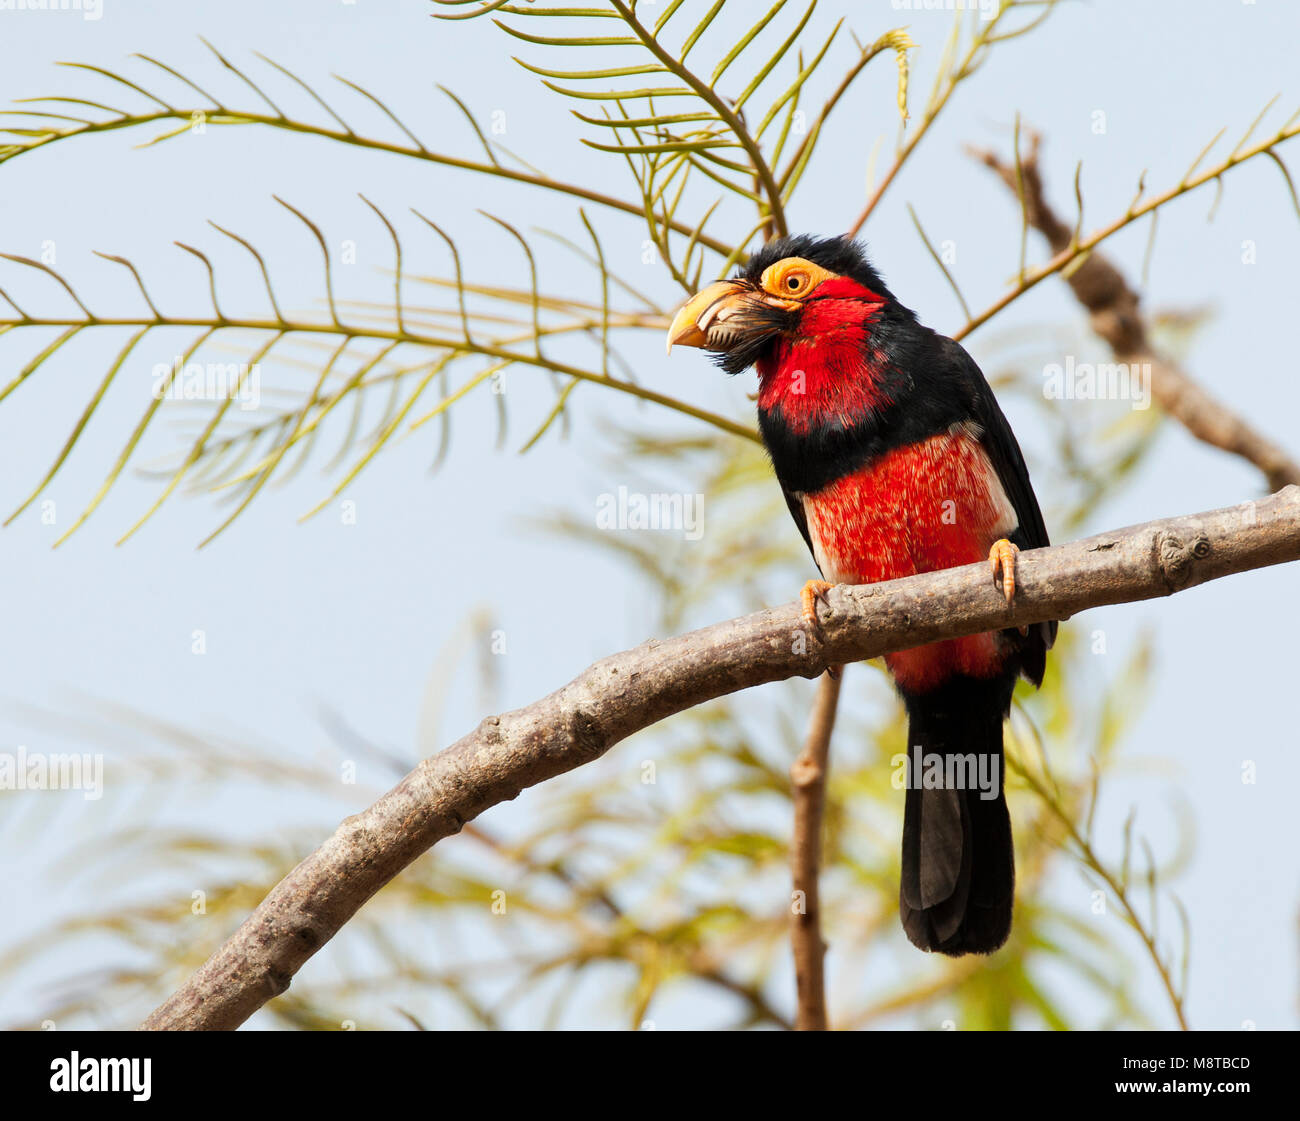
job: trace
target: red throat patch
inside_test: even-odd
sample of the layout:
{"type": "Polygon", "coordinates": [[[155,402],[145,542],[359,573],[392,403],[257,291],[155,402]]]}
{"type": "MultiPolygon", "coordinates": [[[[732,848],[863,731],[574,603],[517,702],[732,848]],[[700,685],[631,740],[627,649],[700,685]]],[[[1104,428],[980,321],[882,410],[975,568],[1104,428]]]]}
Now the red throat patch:
{"type": "Polygon", "coordinates": [[[890,403],[882,392],[884,357],[870,345],[869,327],[884,305],[884,299],[845,276],[824,282],[806,304],[800,316],[798,337],[781,339],[771,357],[758,361],[759,407],[765,411],[776,411],[794,432],[807,432],[814,423],[837,419],[847,426],[890,403]]]}

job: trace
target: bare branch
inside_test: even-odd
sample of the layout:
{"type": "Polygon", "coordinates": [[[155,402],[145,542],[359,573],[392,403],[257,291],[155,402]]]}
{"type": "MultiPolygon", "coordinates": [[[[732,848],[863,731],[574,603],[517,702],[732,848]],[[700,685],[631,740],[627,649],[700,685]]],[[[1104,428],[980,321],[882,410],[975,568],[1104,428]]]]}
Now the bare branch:
{"type": "Polygon", "coordinates": [[[792,845],[793,888],[791,933],[796,974],[798,1030],[826,1030],[828,1026],[824,986],[824,960],[826,947],[820,925],[819,873],[822,860],[822,836],[830,741],[834,727],[840,689],[840,674],[828,672],[821,677],[804,746],[790,770],[794,793],[794,835],[792,845]]]}
{"type": "Polygon", "coordinates": [[[374,894],[439,840],[460,831],[467,822],[525,789],[594,760],[631,734],[687,708],[766,682],[819,675],[829,667],[953,637],[1071,616],[1088,608],[1163,596],[1234,573],[1300,559],[1300,487],[1291,486],[1263,500],[1192,516],[1162,520],[1019,556],[1016,599],[1007,605],[982,563],[879,584],[833,589],[818,635],[807,635],[799,604],[793,603],[636,648],[596,662],[565,687],[526,708],[488,719],[459,742],[423,762],[374,805],[343,822],[336,833],[274,888],[255,912],[185,985],[146,1020],[148,1029],[233,1029],[289,985],[293,976],[374,894]]]}
{"type": "MultiPolygon", "coordinates": [[[[1300,481],[1300,466],[1286,451],[1252,427],[1246,420],[1211,395],[1176,364],[1159,355],[1148,336],[1146,322],[1139,308],[1139,296],[1109,259],[1093,251],[1073,271],[1063,274],[1079,302],[1088,310],[1093,330],[1108,344],[1118,361],[1150,368],[1151,394],[1156,403],[1202,441],[1248,460],[1264,473],[1272,490],[1300,481]]],[[[1078,243],[1078,231],[1058,216],[1047,201],[1038,160],[1040,137],[1031,133],[1028,151],[1015,166],[1006,164],[993,152],[979,151],[971,153],[999,175],[1006,186],[1020,196],[1026,222],[1043,235],[1054,254],[1061,255],[1078,243]]]]}

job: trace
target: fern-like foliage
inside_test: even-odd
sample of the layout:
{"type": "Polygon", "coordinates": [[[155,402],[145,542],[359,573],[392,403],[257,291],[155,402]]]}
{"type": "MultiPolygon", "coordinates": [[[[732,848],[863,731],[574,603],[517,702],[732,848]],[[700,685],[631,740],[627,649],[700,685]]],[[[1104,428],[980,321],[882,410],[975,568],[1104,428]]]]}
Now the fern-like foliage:
{"type": "MultiPolygon", "coordinates": [[[[481,130],[469,105],[443,90],[479,150],[476,156],[441,151],[424,142],[419,129],[366,86],[339,77],[340,98],[263,55],[255,71],[209,45],[219,73],[201,83],[182,66],[139,54],[129,72],[72,63],[104,88],[94,96],[51,96],[18,104],[0,131],[0,164],[95,133],[145,129],[156,144],[195,128],[265,127],[502,180],[576,202],[579,241],[499,215],[487,215],[515,248],[530,280],[526,287],[507,287],[472,277],[446,220],[414,210],[403,222],[361,199],[392,245],[392,299],[379,306],[338,291],[325,231],[287,200],[277,200],[322,262],[322,314],[287,309],[275,288],[276,258],[227,224],[212,223],[213,245],[178,245],[206,275],[210,306],[172,310],[128,255],[104,251],[105,265],[123,270],[138,299],[135,308],[91,309],[68,278],[44,262],[8,254],[12,276],[0,275],[0,333],[30,341],[15,373],[0,384],[0,408],[67,346],[87,332],[126,334],[68,435],[6,520],[28,510],[65,465],[108,394],[154,331],[177,327],[191,334],[172,374],[161,379],[69,534],[85,523],[129,467],[139,467],[145,438],[164,416],[177,420],[184,442],[169,462],[146,468],[160,479],[160,493],[123,536],[128,537],[180,490],[211,491],[230,508],[212,535],[227,528],[269,485],[291,477],[324,439],[338,441],[325,466],[334,480],[311,514],[340,495],[395,437],[428,424],[437,435],[434,463],[445,457],[453,409],[473,393],[490,393],[507,373],[528,372],[550,380],[555,396],[517,444],[524,451],[567,420],[573,393],[590,383],[652,403],[736,437],[754,440],[753,427],[649,388],[636,378],[623,352],[624,339],[664,328],[673,294],[643,294],[610,268],[600,233],[602,215],[636,216],[678,293],[725,273],[761,239],[788,231],[791,205],[827,122],[871,60],[884,56],[898,66],[897,106],[882,107],[879,119],[900,119],[900,145],[857,223],[864,221],[960,84],[1003,42],[1020,38],[1050,14],[1052,3],[1006,3],[992,21],[955,19],[917,122],[908,121],[910,38],[897,28],[860,41],[841,21],[811,36],[816,5],[777,0],[738,31],[721,3],[669,2],[648,15],[630,0],[583,6],[438,0],[435,12],[451,36],[456,20],[489,17],[523,56],[518,61],[566,101],[590,132],[584,143],[627,167],[631,192],[621,196],[557,178],[520,160],[481,130]],[[213,246],[224,242],[251,256],[266,290],[262,315],[225,312],[213,246]],[[585,294],[548,291],[539,278],[537,238],[557,239],[582,256],[593,273],[585,294]],[[236,373],[223,396],[189,399],[180,381],[187,365],[227,354],[237,350],[236,373]],[[261,371],[309,372],[308,384],[268,385],[258,409],[233,408],[234,400],[261,371]],[[388,122],[388,132],[370,136],[351,123],[357,107],[388,122]],[[280,107],[287,92],[307,95],[316,117],[292,116],[280,107]],[[587,68],[564,70],[547,59],[591,57],[587,68]],[[411,268],[434,252],[447,264],[411,268]],[[847,53],[836,81],[825,70],[847,53]]],[[[991,319],[1045,277],[1066,271],[1112,234],[1259,155],[1281,162],[1274,149],[1300,129],[1294,116],[1264,141],[1243,140],[1220,162],[1199,171],[1205,153],[1174,188],[1148,197],[1141,187],[1125,215],[1087,235],[1080,226],[1068,251],[1035,268],[1022,261],[1014,284],[954,334],[960,337],[991,319]]],[[[498,444],[506,441],[506,396],[497,392],[498,444]]]]}
{"type": "MultiPolygon", "coordinates": [[[[729,33],[712,59],[700,57],[724,4],[714,2],[697,21],[680,15],[684,0],[669,3],[651,23],[638,17],[635,3],[610,0],[611,10],[551,8],[516,4],[479,6],[441,18],[465,18],[492,13],[495,23],[515,39],[546,47],[590,47],[622,64],[565,71],[516,58],[520,65],[542,77],[546,87],[583,105],[573,115],[598,132],[586,145],[625,158],[643,200],[650,232],[674,278],[689,291],[699,286],[706,260],[698,239],[723,198],[708,205],[676,262],[668,242],[692,173],[705,178],[756,209],[757,224],[737,242],[732,259],[757,235],[782,237],[789,232],[786,212],[823,126],[854,79],[875,56],[891,51],[899,64],[899,110],[906,119],[907,51],[914,45],[903,30],[889,30],[868,47],[855,42],[856,56],[850,69],[807,126],[800,106],[805,87],[818,73],[845,24],[840,19],[819,43],[810,44],[806,61],[799,43],[817,7],[816,0],[788,15],[789,0],[779,0],[733,40],[729,33]],[[626,33],[617,36],[543,35],[534,32],[537,21],[561,15],[564,26],[596,13],[621,22],[626,33]],[[793,51],[792,74],[782,71],[793,51]]],[[[440,1],[442,7],[464,8],[454,0],[440,1]]]]}

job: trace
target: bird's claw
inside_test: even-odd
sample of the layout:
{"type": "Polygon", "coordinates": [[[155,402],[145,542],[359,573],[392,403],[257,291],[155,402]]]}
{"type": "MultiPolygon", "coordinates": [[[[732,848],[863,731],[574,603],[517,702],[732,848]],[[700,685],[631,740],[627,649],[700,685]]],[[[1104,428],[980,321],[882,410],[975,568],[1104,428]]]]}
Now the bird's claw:
{"type": "Polygon", "coordinates": [[[820,632],[820,623],[817,613],[817,603],[821,602],[829,608],[829,602],[827,594],[835,585],[824,580],[811,580],[806,583],[801,591],[800,597],[803,620],[815,631],[820,632]]]}
{"type": "MultiPolygon", "coordinates": [[[[1004,597],[1009,604],[1013,601],[1016,589],[1015,574],[1016,557],[1020,549],[1006,538],[1001,538],[991,546],[989,554],[990,569],[995,581],[999,582],[1004,597]]],[[[1028,626],[1020,626],[1018,631],[1023,635],[1028,635],[1028,626]]]]}
{"type": "Polygon", "coordinates": [[[1013,600],[1015,592],[1015,558],[1020,549],[1007,539],[1001,538],[991,546],[989,553],[990,570],[995,580],[1000,582],[1000,587],[1008,604],[1013,600]]]}
{"type": "MultiPolygon", "coordinates": [[[[803,607],[803,620],[818,639],[822,636],[822,621],[816,615],[816,604],[826,602],[826,609],[831,611],[831,604],[826,595],[835,585],[826,580],[810,580],[803,587],[800,593],[800,602],[803,607]]],[[[839,680],[843,666],[827,666],[826,671],[832,680],[839,680]]]]}
{"type": "MultiPolygon", "coordinates": [[[[808,627],[820,638],[821,626],[817,613],[818,601],[830,608],[827,594],[835,585],[824,580],[809,580],[800,592],[803,618],[808,627]]],[[[839,680],[843,668],[837,665],[828,665],[825,671],[832,679],[839,680]]]]}

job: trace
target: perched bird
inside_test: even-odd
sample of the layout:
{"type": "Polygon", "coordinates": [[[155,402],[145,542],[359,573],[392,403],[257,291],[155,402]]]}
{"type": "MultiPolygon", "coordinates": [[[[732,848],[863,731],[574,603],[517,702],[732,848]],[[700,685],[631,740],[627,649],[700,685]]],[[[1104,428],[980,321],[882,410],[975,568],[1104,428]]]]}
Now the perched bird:
{"type": "MultiPolygon", "coordinates": [[[[685,303],[672,322],[668,341],[713,351],[717,365],[730,374],[757,367],[759,427],[786,501],[824,579],[807,583],[802,596],[806,620],[817,628],[817,607],[833,584],[867,584],[986,560],[1008,601],[1014,596],[1016,551],[1050,544],[1020,448],[982,372],[960,344],[923,326],[891,293],[857,241],[799,236],[770,241],[733,279],[711,284],[685,303]]],[[[1014,893],[1014,848],[1004,790],[1003,728],[1018,674],[1040,685],[1055,622],[938,642],[884,657],[907,711],[909,762],[901,862],[900,913],[907,936],[919,948],[954,955],[994,952],[1009,935],[1014,893]],[[969,780],[983,763],[994,778],[983,790],[969,780]],[[948,779],[942,788],[921,777],[929,770],[948,779]]]]}

